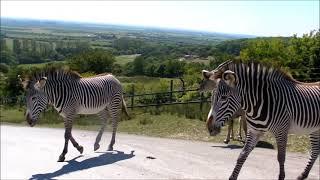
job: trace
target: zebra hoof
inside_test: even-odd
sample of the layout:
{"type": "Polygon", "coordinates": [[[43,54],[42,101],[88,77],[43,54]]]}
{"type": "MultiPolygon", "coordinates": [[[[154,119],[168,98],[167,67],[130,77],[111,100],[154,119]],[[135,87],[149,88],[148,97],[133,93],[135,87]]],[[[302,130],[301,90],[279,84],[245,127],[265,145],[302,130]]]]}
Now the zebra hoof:
{"type": "Polygon", "coordinates": [[[223,142],[226,144],[228,144],[230,141],[231,140],[225,139],[223,142]]]}
{"type": "Polygon", "coordinates": [[[108,149],[108,151],[113,151],[113,147],[111,146],[109,146],[108,149]]]}
{"type": "Polygon", "coordinates": [[[98,150],[100,147],[100,145],[98,144],[94,144],[94,151],[98,150]]]}
{"type": "Polygon", "coordinates": [[[64,162],[65,158],[64,156],[60,155],[58,161],[56,162],[64,162]]]}
{"type": "Polygon", "coordinates": [[[76,149],[82,154],[84,149],[83,146],[80,146],[76,149]]]}

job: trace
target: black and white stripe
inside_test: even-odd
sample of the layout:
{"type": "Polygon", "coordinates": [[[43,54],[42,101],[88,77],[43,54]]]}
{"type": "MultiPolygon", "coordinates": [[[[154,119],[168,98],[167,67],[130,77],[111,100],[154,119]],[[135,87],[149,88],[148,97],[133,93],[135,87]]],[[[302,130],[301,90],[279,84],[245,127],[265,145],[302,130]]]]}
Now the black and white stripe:
{"type": "Polygon", "coordinates": [[[58,160],[60,161],[64,161],[67,150],[68,142],[70,139],[72,143],[82,154],[83,148],[76,142],[72,136],[71,131],[74,117],[78,114],[98,114],[102,121],[102,126],[97,136],[94,146],[94,150],[96,150],[100,147],[99,143],[103,132],[107,123],[107,116],[111,117],[113,130],[110,144],[109,145],[109,150],[113,149],[119,116],[122,106],[127,113],[123,97],[123,92],[121,84],[114,76],[109,74],[88,78],[83,78],[77,73],[67,70],[61,70],[54,69],[33,75],[26,85],[27,97],[27,119],[29,124],[33,126],[39,117],[40,112],[44,110],[48,104],[54,107],[64,119],[65,131],[65,144],[64,149],[58,160]]]}
{"type": "Polygon", "coordinates": [[[273,133],[276,139],[278,148],[278,159],[280,168],[279,179],[284,179],[285,175],[284,166],[287,138],[288,133],[303,134],[310,134],[311,150],[311,155],[307,167],[298,179],[305,179],[309,173],[320,152],[320,82],[314,83],[304,83],[296,81],[290,76],[279,70],[259,64],[252,63],[250,64],[227,62],[220,66],[216,70],[216,76],[221,79],[218,85],[214,99],[211,112],[208,117],[208,121],[211,126],[207,127],[212,135],[240,108],[245,111],[248,129],[247,141],[238,159],[237,164],[230,178],[231,179],[236,179],[243,163],[258,141],[260,136],[265,132],[269,131],[273,133]]]}

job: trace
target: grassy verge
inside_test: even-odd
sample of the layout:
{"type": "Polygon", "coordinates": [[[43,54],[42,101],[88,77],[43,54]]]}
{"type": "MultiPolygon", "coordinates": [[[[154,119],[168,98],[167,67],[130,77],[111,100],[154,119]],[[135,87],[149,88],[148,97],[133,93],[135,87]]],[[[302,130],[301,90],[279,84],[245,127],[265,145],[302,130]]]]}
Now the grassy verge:
{"type": "MultiPolygon", "coordinates": [[[[131,120],[124,120],[119,123],[118,131],[130,134],[144,135],[149,136],[181,139],[205,141],[208,142],[215,142],[222,143],[226,136],[228,128],[224,127],[220,135],[213,137],[209,136],[204,122],[196,119],[187,119],[183,117],[180,117],[166,113],[162,113],[161,115],[154,115],[149,113],[139,112],[135,112],[135,114],[131,120]]],[[[25,125],[24,112],[22,109],[14,108],[16,109],[1,107],[1,122],[15,123],[21,125],[25,125]]],[[[287,150],[293,152],[298,152],[307,153],[310,147],[308,137],[306,136],[289,135],[287,150]]],[[[78,129],[91,130],[98,130],[100,126],[99,124],[100,120],[95,116],[83,116],[76,119],[74,127],[78,129]]],[[[53,127],[63,127],[63,120],[54,112],[47,112],[41,116],[38,126],[53,127]]],[[[267,142],[276,149],[275,140],[273,136],[269,133],[266,133],[260,140],[267,142]]],[[[231,141],[230,144],[238,145],[242,145],[239,141],[231,141]]],[[[107,130],[111,130],[109,125],[107,130]]],[[[235,127],[235,132],[237,131],[237,127],[235,127]]]]}

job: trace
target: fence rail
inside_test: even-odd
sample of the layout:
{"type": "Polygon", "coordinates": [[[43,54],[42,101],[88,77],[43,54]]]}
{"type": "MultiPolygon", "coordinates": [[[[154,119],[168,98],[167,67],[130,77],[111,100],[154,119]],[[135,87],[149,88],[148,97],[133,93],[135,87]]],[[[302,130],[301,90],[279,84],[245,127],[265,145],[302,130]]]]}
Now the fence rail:
{"type": "Polygon", "coordinates": [[[186,89],[182,88],[182,90],[174,90],[173,87],[173,80],[171,80],[170,83],[170,89],[169,91],[161,92],[156,92],[140,94],[135,94],[135,90],[134,85],[132,85],[131,92],[125,95],[124,97],[130,99],[130,104],[126,107],[133,109],[133,108],[152,107],[156,107],[168,105],[187,104],[193,104],[197,103],[200,104],[200,110],[202,111],[203,102],[204,103],[211,102],[211,100],[206,97],[203,96],[203,93],[200,93],[198,89],[186,89]],[[177,100],[173,98],[173,94],[179,93],[183,93],[184,94],[188,92],[198,92],[200,97],[200,99],[194,99],[187,101],[182,102],[177,100]],[[147,96],[157,96],[152,100],[156,101],[156,103],[138,104],[134,102],[138,98],[145,97],[147,96]],[[158,97],[158,95],[167,95],[168,97],[169,98],[158,97]]]}

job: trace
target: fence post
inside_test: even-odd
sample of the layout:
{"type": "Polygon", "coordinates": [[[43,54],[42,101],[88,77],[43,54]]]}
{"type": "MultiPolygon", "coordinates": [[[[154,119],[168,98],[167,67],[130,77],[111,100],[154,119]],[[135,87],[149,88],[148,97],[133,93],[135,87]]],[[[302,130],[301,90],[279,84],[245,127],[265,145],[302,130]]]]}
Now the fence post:
{"type": "Polygon", "coordinates": [[[173,80],[171,80],[170,83],[170,97],[169,101],[171,104],[172,100],[173,92],[172,93],[173,89],[173,80]]]}
{"type": "Polygon", "coordinates": [[[132,84],[132,90],[131,103],[131,109],[133,109],[134,103],[134,93],[135,95],[134,90],[134,84],[132,84]]]}
{"type": "Polygon", "coordinates": [[[201,92],[200,95],[200,115],[201,113],[200,119],[202,122],[202,116],[203,102],[203,98],[204,100],[203,96],[203,92],[201,92]]]}

